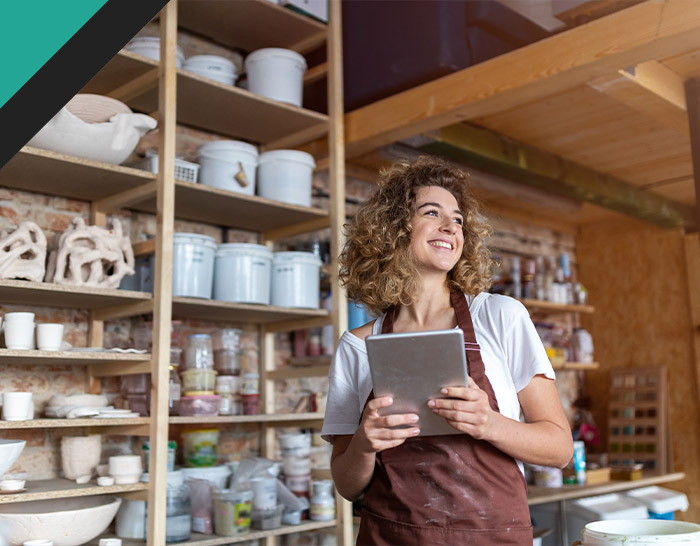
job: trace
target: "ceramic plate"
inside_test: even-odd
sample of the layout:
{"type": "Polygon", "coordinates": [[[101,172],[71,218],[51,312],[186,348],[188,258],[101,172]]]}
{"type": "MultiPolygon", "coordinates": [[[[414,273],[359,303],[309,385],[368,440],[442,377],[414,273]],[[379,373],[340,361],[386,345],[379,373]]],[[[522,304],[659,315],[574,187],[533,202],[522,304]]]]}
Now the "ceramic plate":
{"type": "Polygon", "coordinates": [[[25,492],[27,490],[25,486],[24,488],[12,490],[0,490],[0,495],[10,494],[19,493],[25,492]]]}

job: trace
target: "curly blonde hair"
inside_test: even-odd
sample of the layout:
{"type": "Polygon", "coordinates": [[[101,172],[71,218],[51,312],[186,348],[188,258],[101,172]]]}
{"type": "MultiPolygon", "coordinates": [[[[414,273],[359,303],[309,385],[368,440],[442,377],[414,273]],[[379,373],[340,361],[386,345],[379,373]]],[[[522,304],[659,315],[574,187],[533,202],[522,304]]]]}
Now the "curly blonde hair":
{"type": "Polygon", "coordinates": [[[493,260],[485,240],[493,231],[480,212],[479,205],[467,187],[468,181],[465,173],[440,160],[423,157],[412,163],[400,161],[380,173],[377,190],[359,210],[352,221],[345,225],[347,240],[339,258],[340,268],[339,276],[351,300],[364,304],[376,317],[394,306],[414,303],[420,289],[418,272],[413,262],[410,246],[412,228],[410,222],[415,212],[417,188],[435,186],[444,188],[454,196],[464,217],[462,228],[464,239],[462,254],[456,265],[448,274],[448,287],[473,295],[490,288],[493,272],[493,260]]]}

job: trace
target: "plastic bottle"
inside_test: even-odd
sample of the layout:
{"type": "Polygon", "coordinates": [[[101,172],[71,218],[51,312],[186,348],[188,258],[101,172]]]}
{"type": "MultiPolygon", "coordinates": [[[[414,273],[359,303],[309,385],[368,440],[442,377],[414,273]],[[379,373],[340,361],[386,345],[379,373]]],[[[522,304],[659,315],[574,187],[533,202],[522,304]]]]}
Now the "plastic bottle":
{"type": "Polygon", "coordinates": [[[312,481],[313,494],[310,500],[310,511],[309,516],[312,521],[328,521],[335,518],[335,499],[333,495],[333,483],[329,480],[312,481]]]}

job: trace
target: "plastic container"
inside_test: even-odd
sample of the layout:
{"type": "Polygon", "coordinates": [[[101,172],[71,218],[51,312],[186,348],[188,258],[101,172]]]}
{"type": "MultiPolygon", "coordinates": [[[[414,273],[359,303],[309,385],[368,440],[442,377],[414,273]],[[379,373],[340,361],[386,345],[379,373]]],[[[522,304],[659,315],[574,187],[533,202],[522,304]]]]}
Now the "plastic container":
{"type": "Polygon", "coordinates": [[[247,303],[270,304],[270,284],[273,255],[272,250],[263,245],[240,243],[226,243],[219,245],[216,252],[214,274],[214,299],[224,301],[247,303]]]}
{"type": "Polygon", "coordinates": [[[583,546],[656,546],[669,545],[700,546],[700,525],[694,523],[677,521],[643,520],[617,520],[615,521],[599,521],[588,524],[583,531],[583,546]]]}
{"type": "Polygon", "coordinates": [[[234,411],[238,409],[235,402],[238,390],[238,376],[218,376],[216,380],[216,394],[221,396],[219,411],[219,415],[235,415],[234,411]]]}
{"type": "MultiPolygon", "coordinates": [[[[168,441],[167,467],[167,471],[170,472],[175,470],[175,461],[177,446],[177,442],[173,441],[168,441]]],[[[149,472],[150,458],[150,441],[146,440],[142,445],[142,449],[144,462],[144,466],[145,472],[149,472]]]]}
{"type": "Polygon", "coordinates": [[[280,504],[272,508],[265,510],[253,509],[251,516],[253,527],[260,530],[268,530],[275,529],[281,526],[281,521],[284,505],[280,504]]]}
{"type": "Polygon", "coordinates": [[[312,180],[315,163],[313,156],[306,152],[295,150],[273,150],[261,154],[258,163],[258,194],[262,197],[287,203],[307,207],[311,207],[312,180]]]}
{"type": "MultiPolygon", "coordinates": [[[[135,37],[126,44],[125,49],[158,61],[160,60],[160,38],[156,37],[135,37]]],[[[185,59],[183,51],[181,47],[177,45],[176,50],[176,67],[180,69],[183,65],[185,59]]]]}
{"type": "Polygon", "coordinates": [[[271,302],[273,306],[307,308],[318,308],[320,301],[320,268],[322,263],[320,258],[311,252],[275,252],[273,256],[271,282],[271,302]]]}
{"type": "Polygon", "coordinates": [[[259,373],[245,373],[240,376],[240,385],[239,392],[242,394],[255,394],[259,393],[259,373]]]}
{"type": "Polygon", "coordinates": [[[335,499],[333,495],[333,482],[329,480],[312,481],[312,487],[313,493],[310,502],[310,509],[309,516],[312,521],[329,521],[335,518],[336,514],[335,507],[335,499]]]}
{"type": "Polygon", "coordinates": [[[307,67],[304,57],[295,51],[279,48],[265,48],[254,51],[247,56],[244,63],[247,75],[248,90],[268,98],[301,107],[303,96],[303,77],[307,67]]]}
{"type": "Polygon", "coordinates": [[[228,479],[231,474],[231,471],[229,467],[225,465],[218,465],[220,466],[206,467],[188,467],[181,469],[186,479],[201,479],[209,482],[219,490],[224,490],[226,487],[228,479]]]}
{"type": "Polygon", "coordinates": [[[196,368],[184,370],[181,374],[182,380],[182,387],[186,396],[195,391],[208,391],[213,395],[215,389],[217,372],[209,369],[199,369],[196,368]]]}
{"type": "Polygon", "coordinates": [[[218,415],[220,403],[220,396],[214,394],[204,395],[196,395],[182,396],[180,400],[179,415],[184,416],[214,416],[218,415]]]}
{"type": "Polygon", "coordinates": [[[200,165],[199,179],[202,184],[241,194],[251,195],[255,194],[258,152],[254,145],[239,141],[220,140],[203,144],[197,151],[197,158],[200,165]]]}
{"type": "MultiPolygon", "coordinates": [[[[232,376],[240,374],[240,336],[242,331],[238,329],[228,328],[226,329],[221,329],[211,332],[212,344],[214,351],[214,365],[217,372],[222,375],[232,376]]],[[[215,280],[216,278],[216,263],[215,265],[215,280]]]]}
{"type": "Polygon", "coordinates": [[[267,510],[274,509],[277,505],[277,477],[256,477],[249,480],[254,494],[253,499],[253,507],[257,510],[267,510]]]}
{"type": "Polygon", "coordinates": [[[282,460],[283,470],[285,475],[289,476],[308,475],[311,471],[311,458],[308,456],[299,457],[293,456],[283,456],[282,460]]]}
{"type": "Polygon", "coordinates": [[[298,476],[285,476],[285,484],[295,495],[300,496],[308,496],[310,488],[311,477],[310,473],[306,475],[298,476]]]}
{"type": "Polygon", "coordinates": [[[173,249],[173,269],[172,284],[173,296],[192,297],[210,299],[212,294],[216,242],[212,237],[191,233],[175,233],[173,238],[174,242],[173,249]]]}
{"type": "MultiPolygon", "coordinates": [[[[192,523],[190,497],[190,489],[184,482],[184,475],[182,471],[179,470],[167,473],[166,482],[166,543],[181,542],[189,539],[191,534],[191,525],[192,523]]],[[[146,540],[146,534],[148,527],[148,515],[146,510],[143,539],[146,540]]],[[[145,482],[149,482],[149,475],[144,473],[140,481],[145,482]]]]}
{"type": "Polygon", "coordinates": [[[683,493],[664,488],[657,486],[651,486],[632,490],[625,493],[626,496],[644,504],[647,508],[651,519],[675,520],[674,511],[686,511],[689,506],[688,497],[683,493]]]}
{"type": "Polygon", "coordinates": [[[293,456],[296,457],[306,457],[310,456],[311,450],[312,438],[310,434],[296,433],[292,433],[288,434],[281,434],[278,438],[283,457],[293,456]]]}
{"type": "Polygon", "coordinates": [[[219,429],[198,429],[194,430],[187,430],[182,432],[182,437],[185,466],[190,467],[212,467],[216,465],[219,433],[219,429]]]}
{"type": "Polygon", "coordinates": [[[243,415],[257,415],[259,412],[259,406],[260,394],[245,394],[241,393],[240,396],[241,400],[242,412],[243,415]]]}
{"type": "Polygon", "coordinates": [[[223,490],[212,494],[214,505],[214,533],[221,536],[230,536],[241,535],[249,532],[251,524],[251,512],[253,493],[251,490],[240,491],[234,490],[223,490]]]}
{"type": "Polygon", "coordinates": [[[211,339],[208,334],[193,334],[188,337],[188,341],[184,356],[184,366],[185,370],[195,369],[210,370],[214,370],[214,359],[211,339]]]}
{"type": "Polygon", "coordinates": [[[196,74],[213,80],[220,83],[233,86],[237,78],[236,69],[234,63],[224,57],[213,55],[196,55],[187,58],[184,63],[183,68],[196,74]]]}

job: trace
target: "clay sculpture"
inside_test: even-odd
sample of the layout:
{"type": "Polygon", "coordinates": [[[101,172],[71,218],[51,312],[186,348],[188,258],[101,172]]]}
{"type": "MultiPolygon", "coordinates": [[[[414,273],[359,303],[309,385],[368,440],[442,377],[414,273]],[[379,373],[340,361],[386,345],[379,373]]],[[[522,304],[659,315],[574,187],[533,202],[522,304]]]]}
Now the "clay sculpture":
{"type": "Polygon", "coordinates": [[[50,254],[47,268],[46,281],[61,284],[118,288],[121,280],[125,275],[134,275],[134,256],[129,237],[124,235],[121,224],[118,219],[113,219],[110,229],[98,226],[87,226],[81,217],[74,217],[69,227],[60,237],[57,250],[53,250],[50,254]]]}
{"type": "Polygon", "coordinates": [[[23,222],[13,231],[3,230],[0,234],[0,278],[9,279],[24,279],[39,282],[44,278],[47,243],[46,238],[41,230],[34,222],[23,222]]]}

